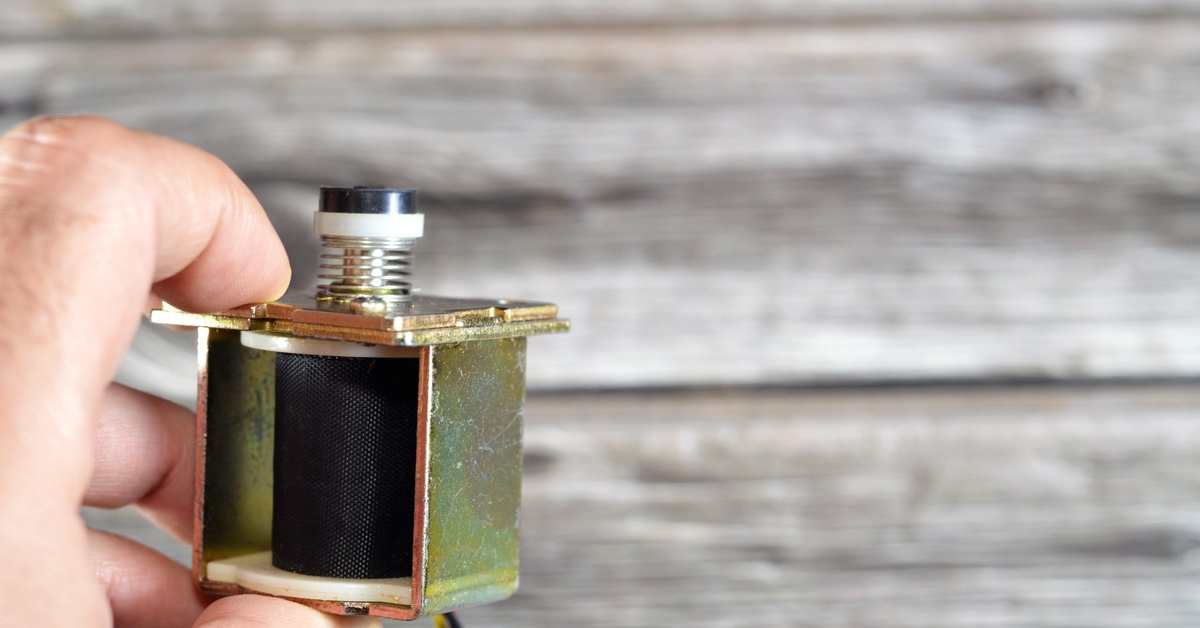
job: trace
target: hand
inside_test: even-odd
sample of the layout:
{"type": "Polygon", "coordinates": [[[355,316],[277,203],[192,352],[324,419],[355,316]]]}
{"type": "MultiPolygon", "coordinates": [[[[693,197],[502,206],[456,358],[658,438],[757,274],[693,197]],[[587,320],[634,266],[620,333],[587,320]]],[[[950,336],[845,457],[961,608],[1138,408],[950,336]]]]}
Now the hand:
{"type": "Polygon", "coordinates": [[[25,626],[141,626],[232,625],[340,626],[379,625],[371,618],[336,618],[284,600],[246,595],[212,601],[198,592],[186,568],[143,546],[115,535],[85,529],[79,512],[81,504],[112,508],[134,503],[150,519],[183,541],[191,538],[193,478],[192,414],[168,402],[110,383],[149,298],[161,298],[191,311],[213,311],[281,296],[291,275],[284,249],[252,194],[222,162],[198,149],[91,117],[35,118],[0,136],[0,558],[0,598],[4,603],[2,624],[25,626]]]}

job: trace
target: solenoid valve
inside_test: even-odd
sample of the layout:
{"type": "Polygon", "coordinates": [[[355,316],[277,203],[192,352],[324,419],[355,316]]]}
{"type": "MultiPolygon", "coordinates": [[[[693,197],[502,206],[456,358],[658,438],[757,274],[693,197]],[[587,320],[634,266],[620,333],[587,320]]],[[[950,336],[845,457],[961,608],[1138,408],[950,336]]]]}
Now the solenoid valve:
{"type": "Polygon", "coordinates": [[[410,278],[413,242],[423,235],[424,216],[416,211],[416,189],[323,188],[314,227],[322,242],[321,284],[314,290],[291,292],[277,302],[252,304],[212,314],[187,313],[165,305],[151,314],[152,322],[198,329],[199,373],[193,573],[202,591],[216,596],[250,592],[287,598],[332,613],[410,619],[509,597],[517,587],[526,336],[568,331],[552,303],[439,297],[413,293],[410,278]]]}

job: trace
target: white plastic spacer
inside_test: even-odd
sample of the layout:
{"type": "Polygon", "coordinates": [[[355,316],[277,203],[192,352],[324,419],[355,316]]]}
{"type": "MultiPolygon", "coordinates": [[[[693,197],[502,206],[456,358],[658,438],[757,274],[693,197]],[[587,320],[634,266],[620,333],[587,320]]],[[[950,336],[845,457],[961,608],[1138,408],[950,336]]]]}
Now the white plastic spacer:
{"type": "Polygon", "coordinates": [[[321,236],[361,237],[378,238],[419,238],[423,236],[424,214],[362,214],[327,212],[317,211],[314,217],[314,231],[321,236]]]}
{"type": "Polygon", "coordinates": [[[420,357],[421,348],[417,347],[367,344],[348,341],[299,337],[260,331],[241,331],[240,336],[240,343],[246,347],[278,353],[363,358],[413,358],[420,357]]]}
{"type": "Polygon", "coordinates": [[[380,602],[402,605],[411,605],[412,579],[407,577],[388,579],[348,579],[319,577],[297,574],[274,567],[271,562],[271,551],[261,552],[207,563],[206,578],[210,581],[237,584],[251,591],[272,595],[299,598],[347,602],[380,602]]]}

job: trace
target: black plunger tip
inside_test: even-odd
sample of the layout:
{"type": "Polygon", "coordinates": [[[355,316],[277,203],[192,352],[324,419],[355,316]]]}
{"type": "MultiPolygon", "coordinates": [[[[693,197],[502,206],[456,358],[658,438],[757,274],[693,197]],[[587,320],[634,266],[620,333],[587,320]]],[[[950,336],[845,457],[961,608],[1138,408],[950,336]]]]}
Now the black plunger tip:
{"type": "Polygon", "coordinates": [[[400,189],[360,186],[355,187],[322,187],[320,191],[320,211],[335,213],[372,214],[417,214],[417,189],[400,189]]]}

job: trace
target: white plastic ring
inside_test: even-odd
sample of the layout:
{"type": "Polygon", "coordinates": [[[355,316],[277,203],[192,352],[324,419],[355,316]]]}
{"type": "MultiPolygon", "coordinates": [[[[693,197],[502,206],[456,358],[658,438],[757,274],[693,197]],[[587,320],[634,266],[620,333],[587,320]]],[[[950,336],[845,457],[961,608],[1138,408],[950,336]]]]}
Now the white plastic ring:
{"type": "Polygon", "coordinates": [[[424,214],[361,214],[326,212],[316,212],[314,218],[314,231],[321,236],[367,237],[376,238],[419,238],[423,236],[424,214]]]}
{"type": "Polygon", "coordinates": [[[257,331],[243,331],[240,335],[241,345],[251,348],[279,353],[325,356],[366,358],[415,358],[420,356],[420,347],[365,344],[347,341],[297,337],[288,335],[257,331]]]}
{"type": "Polygon", "coordinates": [[[237,584],[252,591],[272,595],[299,598],[347,602],[380,602],[405,605],[411,604],[412,581],[409,577],[386,579],[351,579],[318,577],[292,573],[272,566],[270,551],[213,561],[207,563],[206,578],[210,581],[237,584]]]}

